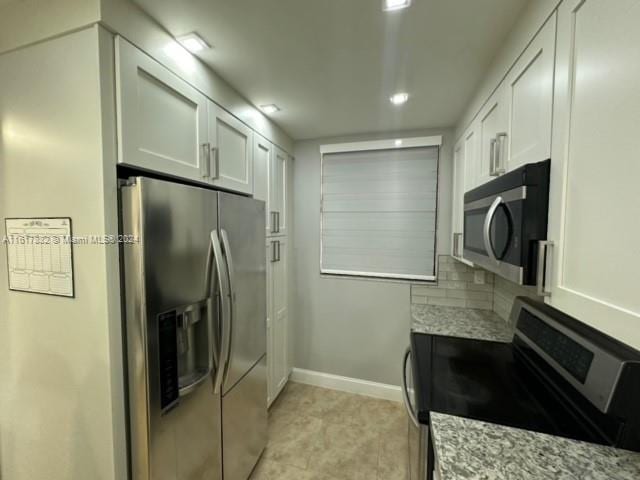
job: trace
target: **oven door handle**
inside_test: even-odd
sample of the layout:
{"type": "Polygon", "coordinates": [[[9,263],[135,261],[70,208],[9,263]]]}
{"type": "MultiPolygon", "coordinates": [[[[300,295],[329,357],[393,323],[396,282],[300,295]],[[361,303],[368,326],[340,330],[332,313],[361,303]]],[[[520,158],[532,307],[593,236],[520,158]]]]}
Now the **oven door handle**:
{"type": "Polygon", "coordinates": [[[411,348],[408,346],[403,356],[402,367],[402,387],[401,385],[402,392],[403,402],[408,415],[413,424],[418,428],[420,428],[420,424],[417,418],[410,401],[407,383],[406,370],[407,362],[411,354],[411,348]]]}
{"type": "Polygon", "coordinates": [[[485,218],[483,229],[483,236],[485,248],[488,255],[494,262],[498,263],[499,261],[496,256],[491,243],[490,232],[491,225],[498,208],[503,202],[502,196],[498,196],[493,202],[490,207],[485,218]]]}

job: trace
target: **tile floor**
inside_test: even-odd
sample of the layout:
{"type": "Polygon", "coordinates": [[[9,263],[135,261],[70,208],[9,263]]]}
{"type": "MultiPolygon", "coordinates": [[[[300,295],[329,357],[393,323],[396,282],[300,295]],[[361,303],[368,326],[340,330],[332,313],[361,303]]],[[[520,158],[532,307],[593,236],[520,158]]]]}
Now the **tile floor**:
{"type": "Polygon", "coordinates": [[[393,402],[290,382],[269,411],[269,438],[266,450],[250,480],[407,480],[407,419],[401,403],[393,402]]]}

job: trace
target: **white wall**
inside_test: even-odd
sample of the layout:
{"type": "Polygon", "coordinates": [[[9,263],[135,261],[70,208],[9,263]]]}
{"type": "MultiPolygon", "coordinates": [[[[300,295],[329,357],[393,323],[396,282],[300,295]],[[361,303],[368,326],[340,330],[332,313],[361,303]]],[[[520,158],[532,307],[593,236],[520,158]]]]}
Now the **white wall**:
{"type": "Polygon", "coordinates": [[[450,234],[453,130],[437,130],[354,136],[304,141],[295,143],[294,183],[294,251],[295,287],[293,293],[294,367],[395,385],[399,385],[401,356],[409,341],[410,321],[410,282],[397,282],[321,276],[319,268],[320,248],[320,148],[320,144],[360,141],[383,138],[435,135],[443,135],[439,172],[438,219],[438,253],[447,253],[450,248],[450,234]]]}
{"type": "MultiPolygon", "coordinates": [[[[76,297],[72,299],[19,292],[8,292],[5,251],[0,252],[0,404],[0,478],[11,480],[51,480],[126,479],[126,454],[120,306],[119,302],[117,246],[86,245],[74,247],[76,297]]],[[[112,41],[95,26],[88,29],[8,53],[0,56],[0,217],[26,217],[67,216],[72,218],[74,235],[100,235],[117,232],[117,214],[112,97],[107,97],[101,106],[101,89],[112,91],[110,72],[101,78],[98,65],[112,66],[112,41]],[[101,42],[104,56],[98,56],[101,42]]]]}

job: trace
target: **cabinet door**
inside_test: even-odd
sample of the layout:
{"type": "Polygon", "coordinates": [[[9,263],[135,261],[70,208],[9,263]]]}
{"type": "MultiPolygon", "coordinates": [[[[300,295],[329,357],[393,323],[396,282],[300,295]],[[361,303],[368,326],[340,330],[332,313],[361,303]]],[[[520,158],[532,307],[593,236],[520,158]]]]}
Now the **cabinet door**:
{"type": "Polygon", "coordinates": [[[274,145],[270,171],[269,192],[269,210],[272,217],[272,227],[270,230],[270,235],[286,235],[288,223],[287,212],[287,177],[288,155],[281,149],[274,145]]]}
{"type": "Polygon", "coordinates": [[[551,142],[554,65],[555,50],[556,16],[552,15],[510,71],[506,83],[509,112],[509,154],[506,169],[511,170],[527,163],[538,162],[550,158],[551,142]]]}
{"type": "Polygon", "coordinates": [[[213,102],[209,102],[209,137],[212,148],[212,184],[218,187],[238,192],[249,194],[253,193],[253,132],[249,127],[213,102]]]}
{"type": "Polygon", "coordinates": [[[480,143],[477,179],[477,184],[480,185],[489,181],[500,173],[505,173],[499,171],[499,155],[502,154],[503,158],[507,158],[506,148],[507,142],[505,141],[506,137],[508,124],[505,112],[505,90],[502,85],[490,98],[484,108],[480,112],[479,119],[479,139],[480,143]]]}
{"type": "Polygon", "coordinates": [[[640,31],[640,0],[621,0],[614,2],[565,0],[558,9],[558,34],[554,104],[549,236],[555,244],[547,258],[547,267],[551,269],[551,295],[546,299],[549,303],[604,332],[640,349],[640,298],[637,279],[640,268],[640,190],[637,183],[640,178],[640,136],[637,129],[640,124],[640,31]]]}
{"type": "Polygon", "coordinates": [[[254,170],[253,174],[254,180],[253,194],[254,198],[266,202],[265,215],[266,213],[266,235],[269,236],[272,229],[273,216],[270,212],[270,201],[269,197],[270,183],[270,173],[273,151],[273,147],[271,143],[258,134],[254,133],[254,147],[253,158],[254,170]]]}
{"type": "Polygon", "coordinates": [[[269,335],[267,349],[268,364],[269,404],[275,400],[284,387],[288,379],[289,373],[288,352],[289,348],[288,341],[288,287],[286,238],[281,237],[270,239],[267,243],[267,257],[268,265],[267,269],[268,279],[268,331],[269,335]]]}
{"type": "Polygon", "coordinates": [[[461,241],[463,225],[463,214],[465,185],[464,172],[464,140],[462,140],[455,146],[454,153],[453,188],[452,193],[452,255],[455,257],[461,257],[461,241]]]}
{"type": "Polygon", "coordinates": [[[480,143],[479,138],[479,122],[475,122],[464,134],[464,148],[463,152],[464,164],[464,172],[463,193],[474,188],[479,184],[479,180],[478,180],[480,168],[479,161],[479,147],[480,143]]]}
{"type": "Polygon", "coordinates": [[[116,81],[117,103],[118,163],[143,169],[193,180],[206,182],[204,169],[208,166],[206,160],[208,156],[207,141],[207,100],[202,94],[134,46],[118,36],[116,40],[116,81]]]}

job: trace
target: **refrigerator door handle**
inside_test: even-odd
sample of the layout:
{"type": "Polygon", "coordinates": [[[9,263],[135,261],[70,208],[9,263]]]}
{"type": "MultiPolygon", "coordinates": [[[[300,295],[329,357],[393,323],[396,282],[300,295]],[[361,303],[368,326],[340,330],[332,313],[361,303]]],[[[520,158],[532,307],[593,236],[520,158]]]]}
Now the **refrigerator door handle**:
{"type": "Polygon", "coordinates": [[[230,300],[231,296],[230,292],[229,281],[227,274],[227,265],[225,259],[222,254],[222,250],[217,231],[211,231],[211,242],[218,279],[219,290],[222,315],[221,342],[217,364],[216,374],[214,380],[214,393],[218,393],[221,389],[231,335],[230,329],[231,325],[231,309],[230,300]]]}
{"type": "Polygon", "coordinates": [[[233,324],[236,314],[236,302],[235,279],[235,272],[233,259],[227,232],[221,228],[220,233],[222,239],[223,253],[225,256],[227,265],[229,281],[230,318],[228,324],[228,330],[229,334],[227,338],[226,355],[220,358],[224,358],[225,370],[222,383],[226,382],[229,372],[229,366],[232,349],[232,334],[233,324]]]}

